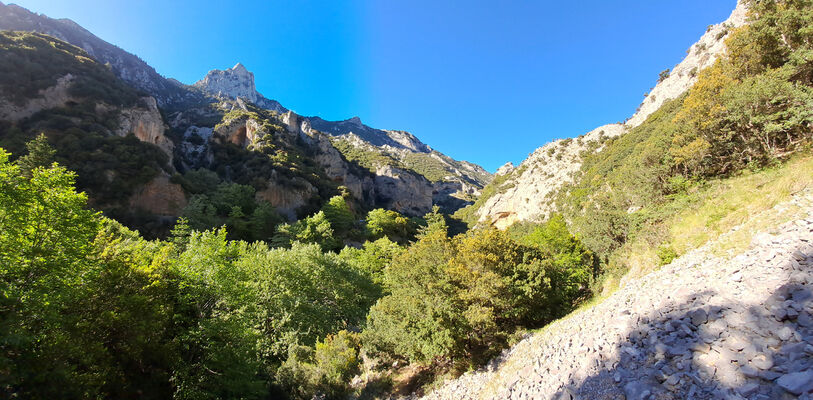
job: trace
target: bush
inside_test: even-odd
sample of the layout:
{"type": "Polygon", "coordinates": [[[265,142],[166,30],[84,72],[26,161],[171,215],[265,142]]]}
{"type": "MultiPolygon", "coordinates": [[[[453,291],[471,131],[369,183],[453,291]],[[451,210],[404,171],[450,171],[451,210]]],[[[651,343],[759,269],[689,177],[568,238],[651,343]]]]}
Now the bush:
{"type": "Polygon", "coordinates": [[[294,398],[308,400],[316,396],[323,395],[327,399],[345,399],[351,393],[350,380],[359,370],[359,354],[360,342],[357,334],[343,330],[334,335],[329,335],[322,341],[316,343],[315,349],[307,346],[298,346],[292,349],[289,356],[276,373],[277,382],[294,398]]]}

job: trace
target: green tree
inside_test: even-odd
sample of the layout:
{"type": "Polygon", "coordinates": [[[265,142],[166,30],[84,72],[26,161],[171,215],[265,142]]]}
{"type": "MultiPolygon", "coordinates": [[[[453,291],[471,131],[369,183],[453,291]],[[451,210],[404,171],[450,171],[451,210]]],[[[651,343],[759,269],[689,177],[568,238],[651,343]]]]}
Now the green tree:
{"type": "Polygon", "coordinates": [[[326,218],[330,223],[331,227],[336,235],[339,237],[346,237],[353,226],[355,219],[344,197],[337,195],[329,199],[322,209],[326,218]]]}
{"type": "Polygon", "coordinates": [[[23,176],[30,178],[37,167],[50,167],[55,161],[56,150],[49,145],[47,137],[43,134],[39,134],[34,140],[26,143],[28,154],[19,158],[17,163],[23,176]]]}
{"type": "Polygon", "coordinates": [[[415,235],[415,228],[413,222],[396,211],[381,209],[374,209],[367,214],[366,221],[366,227],[371,240],[375,240],[386,236],[390,239],[399,243],[405,243],[415,235]]]}

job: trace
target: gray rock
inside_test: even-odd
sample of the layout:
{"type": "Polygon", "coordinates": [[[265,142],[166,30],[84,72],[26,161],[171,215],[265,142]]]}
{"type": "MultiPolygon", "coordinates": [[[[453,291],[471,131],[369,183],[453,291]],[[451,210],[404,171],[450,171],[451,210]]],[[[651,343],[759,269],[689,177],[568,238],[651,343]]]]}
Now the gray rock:
{"type": "Polygon", "coordinates": [[[789,327],[785,326],[777,332],[777,336],[783,341],[788,341],[793,335],[793,330],[789,327]]]}
{"type": "Polygon", "coordinates": [[[805,311],[801,312],[800,312],[797,318],[797,324],[803,327],[804,327],[808,328],[813,327],[813,316],[809,313],[805,311]]]}
{"type": "Polygon", "coordinates": [[[708,316],[707,312],[703,309],[696,309],[689,313],[690,318],[692,323],[696,326],[700,326],[708,321],[708,316]]]}
{"type": "Polygon", "coordinates": [[[643,381],[634,381],[627,383],[624,387],[624,392],[627,400],[645,400],[652,394],[655,387],[651,384],[643,381]]]}
{"type": "Polygon", "coordinates": [[[809,392],[813,389],[813,370],[807,370],[807,371],[785,374],[777,379],[777,384],[785,390],[796,395],[809,392]]]}
{"type": "Polygon", "coordinates": [[[741,395],[747,397],[748,397],[756,393],[760,386],[756,383],[752,382],[744,385],[738,388],[737,387],[737,392],[741,395]]]}

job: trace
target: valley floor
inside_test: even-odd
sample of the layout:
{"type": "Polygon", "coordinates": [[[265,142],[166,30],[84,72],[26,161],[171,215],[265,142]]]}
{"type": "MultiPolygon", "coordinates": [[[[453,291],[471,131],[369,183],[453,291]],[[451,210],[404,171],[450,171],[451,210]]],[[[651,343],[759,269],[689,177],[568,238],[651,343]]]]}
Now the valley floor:
{"type": "Polygon", "coordinates": [[[791,221],[752,236],[750,248],[737,254],[721,255],[714,246],[727,238],[740,237],[739,226],[655,271],[629,282],[599,304],[577,312],[518,343],[482,370],[469,373],[438,388],[427,395],[426,399],[699,399],[777,399],[812,398],[813,384],[813,189],[808,188],[793,195],[790,201],[778,204],[766,213],[782,213],[792,208],[796,217],[791,221]]]}

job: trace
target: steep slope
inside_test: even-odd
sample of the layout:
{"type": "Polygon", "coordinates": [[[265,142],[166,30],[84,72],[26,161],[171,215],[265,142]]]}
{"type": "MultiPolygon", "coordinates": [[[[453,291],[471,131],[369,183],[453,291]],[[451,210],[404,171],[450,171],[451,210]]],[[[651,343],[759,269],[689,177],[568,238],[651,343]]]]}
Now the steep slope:
{"type": "Polygon", "coordinates": [[[6,5],[0,2],[0,30],[10,30],[36,32],[43,33],[58,38],[83,49],[92,57],[104,64],[110,64],[113,71],[117,76],[135,88],[149,94],[157,99],[159,105],[166,106],[172,103],[187,101],[195,98],[196,94],[191,92],[174,82],[163,77],[141,59],[130,53],[97,37],[70,19],[53,19],[41,14],[36,14],[14,4],[6,5]]]}
{"type": "Polygon", "coordinates": [[[751,220],[771,220],[778,215],[793,216],[791,221],[752,236],[750,249],[721,255],[715,248],[730,239],[741,240],[743,226],[739,226],[641,279],[632,281],[598,305],[575,313],[526,338],[482,370],[466,374],[429,394],[426,399],[608,399],[686,398],[707,399],[734,398],[765,399],[793,398],[813,391],[813,222],[813,192],[809,186],[785,202],[755,216],[751,220]]]}
{"type": "Polygon", "coordinates": [[[607,139],[621,135],[638,126],[667,101],[679,97],[695,83],[699,72],[711,65],[725,50],[724,42],[731,30],[746,23],[746,7],[741,1],[726,22],[710,26],[700,40],[689,49],[687,57],[653,88],[633,116],[623,124],[611,124],[597,128],[579,138],[557,140],[537,149],[515,169],[496,180],[473,206],[461,213],[470,223],[491,224],[502,229],[518,221],[533,221],[543,219],[554,210],[553,196],[562,185],[572,181],[572,174],[579,170],[585,154],[602,150],[602,145],[607,139]]]}
{"type": "Polygon", "coordinates": [[[177,214],[185,203],[183,196],[177,196],[179,187],[168,184],[175,144],[164,134],[167,129],[155,100],[129,87],[113,75],[109,69],[95,61],[83,50],[53,37],[42,34],[21,32],[0,32],[0,145],[18,155],[23,154],[24,143],[40,133],[46,134],[57,151],[57,161],[79,173],[78,187],[89,193],[94,206],[118,216],[126,214],[131,196],[140,195],[138,207],[145,211],[162,215],[177,214]],[[156,196],[156,187],[173,194],[174,205],[156,196]],[[147,192],[140,192],[149,183],[154,188],[147,192]]]}

